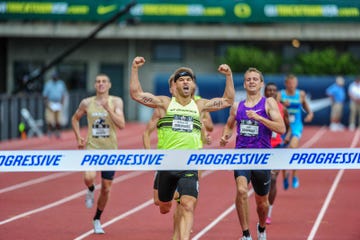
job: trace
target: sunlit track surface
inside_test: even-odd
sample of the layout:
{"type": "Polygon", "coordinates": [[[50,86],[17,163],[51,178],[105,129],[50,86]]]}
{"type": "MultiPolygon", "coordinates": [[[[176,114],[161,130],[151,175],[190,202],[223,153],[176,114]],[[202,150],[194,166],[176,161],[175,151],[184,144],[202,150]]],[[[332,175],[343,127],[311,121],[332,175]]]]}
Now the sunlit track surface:
{"type": "MultiPolygon", "coordinates": [[[[171,239],[172,227],[172,213],[162,216],[152,202],[152,191],[153,171],[118,171],[114,182],[109,203],[102,216],[102,222],[106,235],[93,235],[91,222],[95,209],[86,209],[84,203],[84,186],[81,172],[66,172],[50,173],[46,172],[22,173],[8,173],[0,172],[0,239],[124,239],[128,240],[171,239]]],[[[355,240],[360,239],[360,232],[358,228],[360,221],[357,200],[360,196],[357,184],[360,180],[360,170],[300,170],[299,174],[300,178],[300,189],[283,191],[281,175],[278,179],[278,193],[272,216],[272,224],[267,227],[268,239],[342,239],[355,240]]],[[[241,231],[234,206],[235,186],[232,171],[213,171],[205,173],[200,181],[200,194],[195,216],[195,222],[192,235],[193,239],[240,239],[241,231]]],[[[300,145],[305,148],[359,148],[360,131],[330,132],[327,127],[312,127],[306,127],[300,145]]],[[[76,149],[76,142],[72,131],[64,131],[60,140],[44,137],[0,142],[0,150],[47,150],[76,149]]],[[[142,149],[142,134],[146,124],[128,123],[125,130],[119,131],[119,149],[142,149]]],[[[250,231],[256,240],[256,213],[254,196],[250,195],[251,214],[250,219],[250,231]]],[[[218,124],[212,134],[212,144],[204,148],[219,148],[219,142],[222,126],[218,124]]],[[[157,139],[155,133],[152,137],[152,145],[155,149],[157,139]]],[[[235,136],[226,148],[233,148],[235,136]]],[[[96,198],[99,192],[97,186],[96,198]]]]}

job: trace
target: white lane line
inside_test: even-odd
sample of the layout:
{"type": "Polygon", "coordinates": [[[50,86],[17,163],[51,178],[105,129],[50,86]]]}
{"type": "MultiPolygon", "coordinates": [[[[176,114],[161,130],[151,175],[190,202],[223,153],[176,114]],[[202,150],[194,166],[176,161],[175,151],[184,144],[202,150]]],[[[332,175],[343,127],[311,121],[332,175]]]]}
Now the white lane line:
{"type": "MultiPolygon", "coordinates": [[[[344,173],[344,169],[340,169],[342,170],[339,170],[331,187],[329,191],[322,207],[313,226],[307,239],[308,240],[313,240],[317,232],[321,222],[332,199],[338,185],[344,173]]],[[[360,130],[357,130],[354,137],[352,142],[350,148],[352,148],[356,147],[358,142],[359,142],[360,136],[360,130]]]]}
{"type": "MultiPolygon", "coordinates": [[[[217,224],[234,210],[235,210],[235,204],[233,204],[221,214],[214,220],[203,229],[197,234],[191,239],[193,240],[197,240],[205,234],[217,224]]],[[[252,190],[251,188],[250,191],[248,193],[248,197],[250,197],[254,192],[253,188],[252,190]]]]}
{"type": "MultiPolygon", "coordinates": [[[[83,191],[78,192],[67,197],[54,202],[32,210],[19,214],[7,219],[0,221],[0,226],[5,224],[19,219],[36,213],[44,211],[59,205],[63,204],[79,197],[83,195],[85,195],[87,190],[83,190],[83,191]]],[[[138,176],[145,173],[142,171],[138,171],[140,172],[134,172],[127,174],[121,176],[113,180],[113,184],[138,176]]],[[[100,189],[100,184],[96,184],[96,189],[100,189]]]]}
{"type": "Polygon", "coordinates": [[[314,239],[316,233],[330,202],[331,202],[332,198],[341,178],[343,175],[343,169],[339,170],[327,196],[321,209],[314,224],[308,237],[307,240],[311,240],[314,239]]]}
{"type": "Polygon", "coordinates": [[[360,130],[357,130],[354,137],[352,142],[350,148],[355,148],[357,145],[359,141],[360,137],[360,130]]]}
{"type": "Polygon", "coordinates": [[[0,194],[11,191],[21,188],[44,182],[51,180],[69,175],[73,173],[74,172],[59,172],[61,173],[57,173],[42,177],[27,181],[17,184],[4,188],[0,189],[0,194]]]}
{"type": "Polygon", "coordinates": [[[299,147],[302,148],[308,148],[310,147],[320,139],[327,131],[327,127],[323,126],[310,138],[310,139],[301,146],[299,147]]]}
{"type": "MultiPolygon", "coordinates": [[[[104,228],[130,215],[135,213],[152,204],[153,204],[153,200],[152,198],[134,208],[118,216],[107,222],[101,225],[104,228]]],[[[83,239],[88,236],[93,234],[94,232],[94,230],[90,230],[85,233],[75,238],[74,240],[79,240],[83,239]]]]}

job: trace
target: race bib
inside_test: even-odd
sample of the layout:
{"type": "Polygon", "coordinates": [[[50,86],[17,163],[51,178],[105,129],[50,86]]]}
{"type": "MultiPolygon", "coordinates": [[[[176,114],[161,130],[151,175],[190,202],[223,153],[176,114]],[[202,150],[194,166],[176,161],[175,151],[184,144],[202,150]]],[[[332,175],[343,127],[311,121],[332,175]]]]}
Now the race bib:
{"type": "Polygon", "coordinates": [[[185,116],[175,115],[174,116],[172,123],[172,129],[173,131],[184,132],[192,132],[193,128],[193,117],[189,116],[185,116]]]}
{"type": "Polygon", "coordinates": [[[105,138],[110,137],[110,126],[107,124],[105,124],[105,120],[101,118],[100,118],[96,120],[92,126],[92,136],[95,138],[105,138]]]}
{"type": "Polygon", "coordinates": [[[271,138],[272,136],[272,138],[276,138],[278,134],[277,133],[273,131],[272,134],[271,138]]]}
{"type": "Polygon", "coordinates": [[[295,122],[295,115],[291,115],[290,113],[289,118],[289,122],[291,123],[295,122]]]}
{"type": "Polygon", "coordinates": [[[253,136],[257,136],[259,133],[259,129],[258,122],[250,120],[242,120],[240,124],[240,135],[245,136],[251,137],[253,136]]]}

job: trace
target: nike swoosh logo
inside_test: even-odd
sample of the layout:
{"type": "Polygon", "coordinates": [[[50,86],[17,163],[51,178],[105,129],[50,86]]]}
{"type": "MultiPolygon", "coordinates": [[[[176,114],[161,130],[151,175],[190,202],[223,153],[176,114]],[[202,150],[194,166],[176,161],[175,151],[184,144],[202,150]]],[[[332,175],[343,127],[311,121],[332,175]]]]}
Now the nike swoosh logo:
{"type": "Polygon", "coordinates": [[[117,5],[115,4],[111,5],[105,6],[102,5],[98,6],[97,11],[98,14],[101,15],[107,14],[117,9],[117,5]]]}
{"type": "Polygon", "coordinates": [[[268,185],[269,183],[270,185],[271,179],[263,184],[265,185],[264,186],[268,185]]]}

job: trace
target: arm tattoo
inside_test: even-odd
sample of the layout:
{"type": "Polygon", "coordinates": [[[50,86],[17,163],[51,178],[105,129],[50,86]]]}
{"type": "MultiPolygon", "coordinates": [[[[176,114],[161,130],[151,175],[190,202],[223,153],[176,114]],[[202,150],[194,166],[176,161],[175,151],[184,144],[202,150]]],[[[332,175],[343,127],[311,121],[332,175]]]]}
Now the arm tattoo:
{"type": "Polygon", "coordinates": [[[143,103],[147,103],[152,102],[153,99],[148,97],[143,97],[142,100],[143,103]]]}
{"type": "Polygon", "coordinates": [[[217,108],[221,108],[223,104],[221,100],[218,100],[213,102],[213,106],[217,108]]]}

